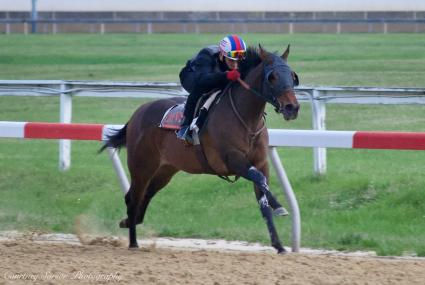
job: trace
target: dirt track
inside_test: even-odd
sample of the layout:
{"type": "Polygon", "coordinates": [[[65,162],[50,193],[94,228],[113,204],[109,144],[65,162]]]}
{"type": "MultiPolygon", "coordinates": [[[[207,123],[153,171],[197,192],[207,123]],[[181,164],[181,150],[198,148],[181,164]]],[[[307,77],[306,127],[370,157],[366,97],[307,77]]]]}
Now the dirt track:
{"type": "Polygon", "coordinates": [[[425,259],[414,260],[326,255],[287,254],[283,256],[269,253],[217,252],[219,251],[162,249],[151,246],[135,250],[128,250],[121,242],[100,244],[94,242],[90,245],[49,244],[35,242],[27,239],[0,242],[0,284],[171,284],[410,284],[425,284],[425,259]]]}

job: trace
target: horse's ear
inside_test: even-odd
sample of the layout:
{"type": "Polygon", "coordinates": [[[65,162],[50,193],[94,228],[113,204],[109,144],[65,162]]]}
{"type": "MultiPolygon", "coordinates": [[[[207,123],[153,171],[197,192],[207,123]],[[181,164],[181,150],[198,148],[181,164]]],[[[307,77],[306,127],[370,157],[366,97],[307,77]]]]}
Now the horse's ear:
{"type": "Polygon", "coordinates": [[[290,45],[289,43],[285,51],[282,55],[282,57],[286,62],[287,60],[289,55],[290,49],[290,45]]]}
{"type": "Polygon", "coordinates": [[[261,44],[259,44],[260,57],[263,61],[267,56],[267,52],[266,50],[262,48],[261,44]]]}

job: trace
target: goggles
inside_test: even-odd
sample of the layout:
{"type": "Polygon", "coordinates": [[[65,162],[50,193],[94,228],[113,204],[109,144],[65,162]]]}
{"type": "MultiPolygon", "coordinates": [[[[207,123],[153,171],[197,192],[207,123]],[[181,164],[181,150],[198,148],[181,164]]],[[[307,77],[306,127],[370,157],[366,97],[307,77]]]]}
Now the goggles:
{"type": "Polygon", "coordinates": [[[242,59],[245,57],[245,51],[243,50],[237,50],[235,51],[230,51],[226,53],[225,54],[226,57],[230,58],[235,60],[242,59]]]}

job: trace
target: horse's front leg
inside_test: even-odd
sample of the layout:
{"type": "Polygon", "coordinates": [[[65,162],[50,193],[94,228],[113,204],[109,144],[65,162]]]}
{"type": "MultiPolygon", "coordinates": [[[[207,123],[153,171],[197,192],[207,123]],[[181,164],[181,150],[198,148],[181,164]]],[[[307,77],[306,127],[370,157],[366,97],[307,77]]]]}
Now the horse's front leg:
{"type": "Polygon", "coordinates": [[[285,250],[281,243],[273,221],[273,209],[270,205],[270,202],[277,203],[276,199],[274,197],[270,191],[268,186],[266,177],[259,170],[252,165],[247,171],[246,176],[243,177],[254,182],[256,197],[259,204],[261,213],[266,223],[269,233],[271,240],[272,246],[276,249],[278,253],[285,253],[285,250]]]}
{"type": "Polygon", "coordinates": [[[277,201],[269,190],[269,188],[267,184],[267,180],[263,173],[262,173],[247,160],[243,154],[237,153],[230,153],[226,156],[226,160],[228,167],[238,175],[244,178],[253,182],[255,186],[256,197],[259,204],[261,213],[266,223],[269,233],[271,240],[272,246],[276,249],[278,253],[284,253],[285,251],[278,236],[273,220],[273,213],[272,209],[269,204],[269,200],[277,201]]]}
{"type": "MultiPolygon", "coordinates": [[[[273,215],[276,216],[284,216],[289,215],[288,211],[280,204],[270,191],[267,192],[267,197],[269,204],[273,210],[273,215]]],[[[257,169],[264,175],[265,179],[265,183],[267,186],[267,182],[269,178],[269,169],[267,161],[264,162],[266,163],[260,163],[260,166],[257,166],[257,169]]],[[[255,186],[256,193],[261,193],[261,189],[254,183],[254,188],[255,186]]]]}

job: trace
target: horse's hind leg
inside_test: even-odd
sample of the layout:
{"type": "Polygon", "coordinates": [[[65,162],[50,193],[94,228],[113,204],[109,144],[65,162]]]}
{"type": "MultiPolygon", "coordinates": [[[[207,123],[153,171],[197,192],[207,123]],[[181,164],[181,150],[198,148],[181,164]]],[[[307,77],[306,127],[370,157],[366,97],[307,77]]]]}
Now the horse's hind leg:
{"type": "Polygon", "coordinates": [[[148,206],[151,200],[155,195],[157,193],[168,184],[171,179],[177,171],[176,169],[170,166],[164,166],[159,169],[155,174],[150,183],[141,202],[138,217],[137,224],[143,223],[144,217],[148,206]]]}
{"type": "MultiPolygon", "coordinates": [[[[151,152],[149,156],[142,157],[136,153],[131,153],[128,149],[128,166],[131,177],[131,184],[129,192],[126,195],[125,200],[127,207],[127,220],[120,223],[121,228],[125,224],[129,230],[129,248],[138,248],[137,240],[136,227],[137,223],[140,218],[140,212],[139,210],[148,187],[151,180],[159,168],[159,161],[158,156],[151,152]]],[[[149,153],[149,151],[145,148],[143,153],[149,153]]]]}
{"type": "MultiPolygon", "coordinates": [[[[139,198],[134,197],[128,194],[131,192],[129,191],[125,198],[128,209],[128,219],[123,219],[120,223],[120,228],[129,228],[130,232],[130,247],[132,247],[131,237],[132,235],[132,231],[130,227],[131,221],[130,217],[136,217],[135,225],[142,223],[148,206],[152,198],[164,187],[168,184],[172,177],[177,171],[177,170],[171,167],[165,166],[157,170],[153,178],[151,178],[149,184],[143,192],[143,197],[139,198]],[[137,212],[130,212],[135,210],[130,203],[135,200],[139,201],[137,209],[137,212]]],[[[137,241],[136,239],[134,247],[137,247],[137,241]]],[[[137,189],[136,182],[134,188],[137,189]]],[[[130,189],[134,189],[131,186],[130,189]]]]}
{"type": "Polygon", "coordinates": [[[138,248],[137,239],[136,226],[138,218],[139,206],[143,196],[148,183],[149,183],[149,177],[139,177],[132,180],[129,192],[126,195],[125,200],[127,207],[127,219],[121,222],[119,226],[124,227],[122,226],[125,222],[125,226],[129,228],[129,248],[138,248]]]}

